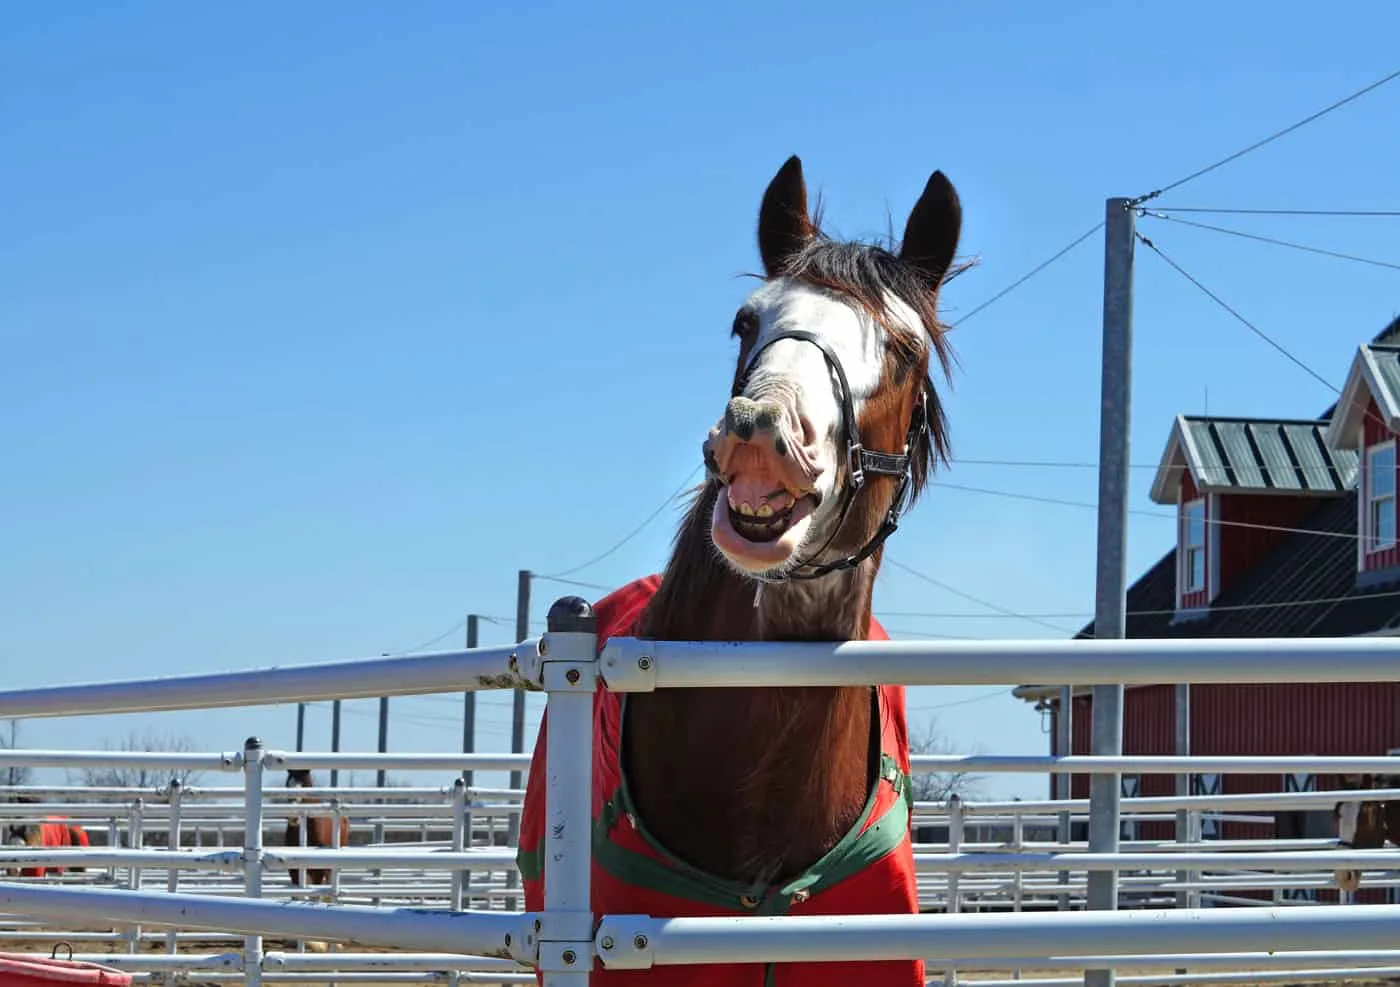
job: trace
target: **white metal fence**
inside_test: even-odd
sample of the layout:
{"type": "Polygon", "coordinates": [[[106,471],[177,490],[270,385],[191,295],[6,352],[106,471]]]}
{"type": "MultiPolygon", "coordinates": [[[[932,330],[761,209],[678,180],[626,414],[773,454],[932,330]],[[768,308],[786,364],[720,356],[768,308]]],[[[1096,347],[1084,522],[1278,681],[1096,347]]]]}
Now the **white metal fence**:
{"type": "MultiPolygon", "coordinates": [[[[1238,970],[1288,971],[1286,980],[1329,979],[1340,969],[1400,970],[1400,905],[1304,907],[1283,892],[1325,887],[1335,867],[1364,868],[1369,886],[1391,886],[1400,851],[1340,851],[1328,841],[1126,841],[1117,854],[1090,853],[1080,844],[1041,839],[1064,811],[1087,814],[1087,801],[918,804],[915,823],[944,827],[946,843],[916,846],[922,902],[937,913],[903,916],[674,919],[589,912],[592,695],[598,681],[617,692],[704,686],[931,684],[1400,681],[1400,643],[1392,639],[1192,641],[901,642],[706,644],[613,639],[595,661],[595,640],[583,601],[559,602],[545,636],[512,647],[223,674],[0,692],[0,717],[58,716],[521,687],[549,692],[547,906],[535,915],[515,910],[514,848],[496,844],[499,821],[518,811],[520,792],[449,787],[411,790],[281,789],[264,783],[267,771],[362,767],[451,771],[520,769],[522,758],[485,755],[333,755],[268,751],[252,739],[240,751],[219,755],[0,752],[0,764],[127,763],[142,758],[165,767],[242,774],[242,786],[129,792],[97,790],[80,803],[72,789],[35,787],[38,804],[2,806],[0,815],[57,811],[93,828],[103,844],[86,851],[4,848],[0,866],[83,863],[99,873],[0,884],[0,908],[14,915],[12,938],[40,938],[39,922],[126,936],[129,952],[105,960],[156,976],[177,973],[212,981],[528,981],[536,964],[551,987],[582,987],[595,960],[606,968],[639,969],[676,964],[925,958],[933,971],[1190,968],[1192,974],[1130,974],[1124,982],[1239,979],[1238,970]],[[311,794],[354,822],[350,848],[282,847],[264,839],[269,827],[312,808],[284,800],[311,794]],[[1117,874],[1126,911],[1079,911],[1085,874],[1097,871],[1117,874]],[[331,869],[330,905],[296,900],[283,875],[289,867],[331,869]],[[265,949],[265,938],[361,947],[324,954],[265,949]],[[238,945],[237,951],[183,952],[196,943],[238,945]],[[164,956],[140,951],[152,938],[165,944],[164,956]],[[1239,897],[1244,890],[1269,892],[1272,902],[1239,897]],[[413,799],[405,804],[380,804],[385,794],[413,799]],[[1165,908],[1181,893],[1193,908],[1165,908]],[[1247,903],[1256,907],[1213,909],[1211,903],[1247,903]],[[396,829],[419,840],[387,840],[396,829]]],[[[1383,771],[1386,758],[925,757],[915,758],[916,770],[1071,771],[1077,774],[1263,773],[1383,771]]],[[[1123,821],[1163,818],[1179,810],[1243,816],[1285,808],[1328,808],[1340,798],[1373,797],[1373,793],[1302,793],[1123,799],[1123,821]]]]}

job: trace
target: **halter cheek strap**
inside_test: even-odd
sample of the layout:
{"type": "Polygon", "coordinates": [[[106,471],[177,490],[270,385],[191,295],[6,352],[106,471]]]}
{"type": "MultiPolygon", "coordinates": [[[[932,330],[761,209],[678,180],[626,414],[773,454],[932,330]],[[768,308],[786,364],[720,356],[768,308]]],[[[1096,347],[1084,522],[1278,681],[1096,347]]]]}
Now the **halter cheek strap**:
{"type": "Polygon", "coordinates": [[[847,376],[836,354],[825,340],[808,330],[788,329],[776,334],[751,354],[748,366],[735,388],[736,394],[743,390],[759,354],[778,340],[791,339],[812,344],[821,352],[828,367],[835,377],[835,393],[841,407],[846,466],[850,474],[850,481],[845,488],[840,513],[828,539],[815,554],[820,555],[841,531],[856,497],[864,485],[867,474],[897,477],[900,481],[885,517],[874,535],[858,552],[837,561],[819,564],[809,561],[800,561],[795,568],[812,570],[807,572],[789,571],[777,577],[758,577],[764,581],[812,580],[833,572],[854,568],[873,554],[897,528],[912,484],[912,451],[929,430],[927,407],[923,398],[919,401],[908,428],[903,452],[898,454],[868,450],[862,444],[847,376]]]}

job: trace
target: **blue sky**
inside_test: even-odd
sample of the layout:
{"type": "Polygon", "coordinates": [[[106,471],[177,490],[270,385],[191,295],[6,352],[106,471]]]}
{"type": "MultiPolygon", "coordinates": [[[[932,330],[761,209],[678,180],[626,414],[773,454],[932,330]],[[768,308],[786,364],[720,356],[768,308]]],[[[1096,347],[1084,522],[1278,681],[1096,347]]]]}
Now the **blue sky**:
{"type": "MultiPolygon", "coordinates": [[[[1150,192],[1392,71],[1400,10],[1372,4],[1365,18],[1324,17],[1304,3],[881,5],[836,4],[420,4],[399,12],[371,3],[217,6],[76,2],[11,9],[0,32],[3,122],[0,325],[0,548],[0,661],[8,687],[305,662],[457,643],[467,611],[506,619],[483,627],[483,644],[510,639],[517,569],[560,573],[613,546],[692,472],[706,426],[720,413],[734,356],[728,325],[757,265],[753,228],[762,188],[787,155],[799,152],[834,233],[871,238],[899,226],[931,170],[944,169],[964,201],[963,251],[981,264],[944,293],[945,313],[955,320],[1099,221],[1105,197],[1150,192]]],[[[1096,457],[1103,240],[1098,235],[954,332],[960,364],[948,400],[958,458],[1091,464],[1096,457]]],[[[1092,605],[1094,511],[987,493],[1095,501],[1094,469],[963,462],[944,473],[892,542],[888,556],[970,596],[1072,632],[1092,605]]],[[[1333,394],[1264,344],[1149,252],[1138,250],[1134,384],[1131,572],[1138,573],[1170,544],[1174,527],[1146,492],[1175,412],[1315,415],[1333,394]]],[[[1397,273],[1144,218],[1140,228],[1175,260],[1330,381],[1341,383],[1353,348],[1397,313],[1397,273]]],[[[1400,82],[1162,197],[1164,207],[1399,208],[1400,82]]],[[[233,749],[248,733],[290,747],[294,707],[25,723],[28,746],[98,746],[133,729],[184,734],[206,749],[233,749]]],[[[1037,637],[1058,634],[887,566],[875,602],[895,636],[1037,637]]],[[[993,689],[914,689],[910,713],[966,752],[1042,752],[1039,716],[993,689]]],[[[1398,262],[1395,219],[1199,216],[1200,221],[1398,262]]],[[[456,748],[460,697],[396,700],[390,746],[400,751],[456,748]]],[[[678,513],[670,509],[624,547],[572,578],[609,587],[662,567],[678,513]]],[[[484,697],[481,749],[507,748],[509,696],[484,697]]],[[[346,704],[345,748],[374,749],[374,701],[346,704]]],[[[985,790],[1038,796],[1042,778],[1002,778],[985,790]]],[[[310,710],[312,747],[329,745],[329,709],[310,710]]],[[[536,583],[534,618],[571,586],[536,583]]]]}

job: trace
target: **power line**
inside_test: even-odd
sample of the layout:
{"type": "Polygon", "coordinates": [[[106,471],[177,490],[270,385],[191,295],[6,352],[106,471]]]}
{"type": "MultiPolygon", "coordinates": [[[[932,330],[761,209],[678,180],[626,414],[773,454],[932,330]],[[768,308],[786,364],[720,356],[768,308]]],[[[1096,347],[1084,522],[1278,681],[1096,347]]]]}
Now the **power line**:
{"type": "Polygon", "coordinates": [[[1172,190],[1246,155],[1312,122],[1393,80],[1400,77],[1400,70],[1397,70],[1312,114],[1246,147],[1135,200],[1134,205],[1154,199],[1168,191],[1172,190]]]}
{"type": "Polygon", "coordinates": [[[611,592],[615,587],[590,582],[561,578],[556,576],[533,574],[533,578],[570,586],[590,589],[605,592],[611,592]]]}
{"type": "MultiPolygon", "coordinates": [[[[1276,609],[1294,607],[1333,605],[1361,600],[1382,599],[1400,597],[1400,589],[1350,595],[1224,605],[1211,604],[1210,609],[1212,613],[1276,609]]],[[[877,615],[893,616],[917,619],[950,619],[991,617],[985,614],[903,611],[879,611],[877,615]]],[[[1067,611],[1063,612],[1041,612],[1022,615],[1028,617],[1074,620],[1081,619],[1090,620],[1093,616],[1092,612],[1067,611]]],[[[1128,609],[1127,616],[1168,616],[1177,613],[1176,608],[1128,609]]],[[[913,635],[920,632],[908,631],[913,635]]]]}
{"type": "MultiPolygon", "coordinates": [[[[411,654],[429,647],[462,630],[467,622],[468,618],[464,617],[447,630],[436,636],[411,647],[392,652],[391,656],[397,656],[411,654]]],[[[492,624],[507,624],[507,620],[503,618],[477,614],[479,619],[492,624]]]]}
{"type": "Polygon", "coordinates": [[[636,527],[619,541],[603,552],[574,567],[551,574],[535,574],[534,578],[549,579],[559,582],[564,582],[560,577],[568,576],[587,568],[610,556],[626,544],[648,526],[664,510],[679,498],[692,482],[697,474],[704,468],[704,463],[695,466],[680,485],[636,527]]]}
{"type": "Polygon", "coordinates": [[[1180,274],[1263,340],[1308,374],[1336,393],[1340,393],[1339,389],[1295,356],[1283,346],[1256,326],[1166,255],[1152,240],[1139,233],[1137,237],[1180,274]]]}
{"type": "MultiPolygon", "coordinates": [[[[990,640],[992,639],[977,635],[932,633],[921,629],[918,630],[885,626],[886,632],[892,635],[906,635],[915,639],[964,641],[971,640],[990,640]]],[[[1001,614],[979,614],[978,616],[994,619],[1003,619],[1001,614]]],[[[920,613],[912,616],[922,616],[920,613]]],[[[876,617],[881,616],[877,612],[876,617]]]]}
{"type": "Polygon", "coordinates": [[[1000,689],[964,699],[932,704],[911,705],[907,707],[907,712],[925,712],[982,702],[999,697],[1012,697],[1011,691],[1007,689],[1000,689]]]}
{"type": "Polygon", "coordinates": [[[1160,212],[1175,213],[1228,214],[1257,215],[1352,217],[1400,217],[1400,210],[1352,209],[1299,209],[1277,208],[1231,208],[1159,206],[1155,209],[1160,212]]]}
{"type": "Polygon", "coordinates": [[[1153,210],[1141,209],[1140,214],[1150,217],[1210,231],[1285,247],[1316,254],[1400,271],[1400,264],[1363,257],[1309,246],[1275,238],[1177,218],[1153,210]]]}
{"type": "MultiPolygon", "coordinates": [[[[986,488],[948,482],[939,480],[937,487],[1031,502],[1096,510],[1097,503],[986,488]]],[[[1239,521],[1229,521],[1221,519],[1206,519],[1206,525],[1306,534],[1355,540],[1361,536],[1352,533],[1239,521]]],[[[1179,520],[1178,514],[1140,509],[1129,509],[1128,514],[1175,522],[1179,520]]]]}
{"type": "Polygon", "coordinates": [[[1065,634],[1074,634],[1071,630],[1010,610],[992,602],[977,597],[951,586],[896,560],[886,557],[885,562],[934,586],[979,605],[999,612],[1006,616],[1025,620],[1065,634]]]}
{"type": "MultiPolygon", "coordinates": [[[[1097,469],[1099,464],[1090,460],[1041,460],[978,458],[954,458],[949,461],[950,465],[970,465],[1008,467],[1097,469]]],[[[1305,473],[1317,473],[1324,474],[1334,472],[1334,468],[1327,465],[1311,465],[1299,463],[1294,469],[1305,473]]],[[[1131,469],[1156,471],[1162,468],[1160,463],[1138,463],[1127,465],[1131,469]]],[[[1225,420],[1230,420],[1230,416],[1219,416],[1225,420]]]]}
{"type": "Polygon", "coordinates": [[[1069,252],[1104,226],[1104,220],[1099,222],[1021,277],[950,324],[949,328],[956,328],[1026,282],[1069,252]]]}

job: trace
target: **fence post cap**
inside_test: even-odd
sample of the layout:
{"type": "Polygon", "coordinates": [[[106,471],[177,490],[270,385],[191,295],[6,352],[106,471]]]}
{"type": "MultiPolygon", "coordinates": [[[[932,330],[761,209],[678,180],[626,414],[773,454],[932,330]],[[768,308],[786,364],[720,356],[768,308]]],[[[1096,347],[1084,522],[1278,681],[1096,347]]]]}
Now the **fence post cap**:
{"type": "Polygon", "coordinates": [[[547,630],[551,633],[596,633],[596,620],[591,603],[579,596],[566,596],[555,601],[550,607],[547,617],[547,630]]]}

